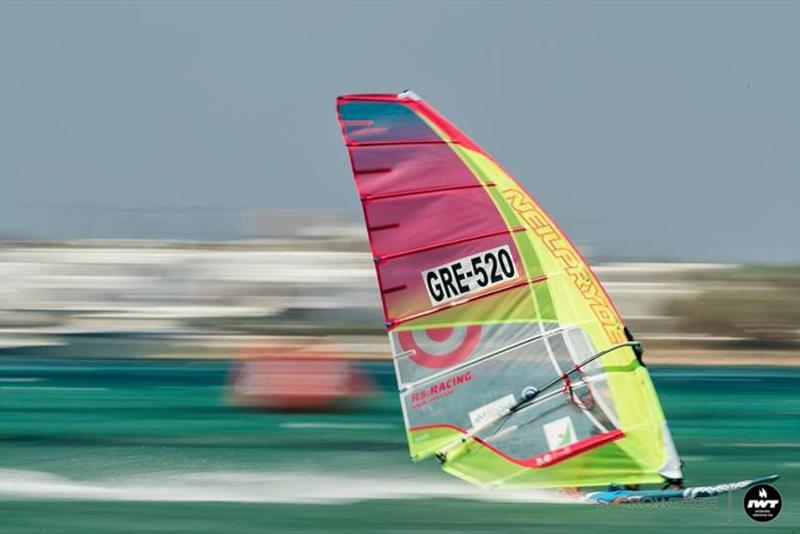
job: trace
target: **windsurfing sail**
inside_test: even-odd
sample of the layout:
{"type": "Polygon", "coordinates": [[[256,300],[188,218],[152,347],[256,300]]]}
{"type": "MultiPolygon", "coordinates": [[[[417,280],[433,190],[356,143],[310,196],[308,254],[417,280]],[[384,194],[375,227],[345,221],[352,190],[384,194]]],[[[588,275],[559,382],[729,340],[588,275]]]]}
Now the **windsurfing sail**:
{"type": "Polygon", "coordinates": [[[337,100],[338,116],[364,213],[392,350],[411,456],[416,460],[436,455],[447,472],[477,484],[555,487],[655,482],[681,478],[679,462],[656,393],[635,343],[601,284],[565,234],[533,198],[480,147],[413,92],[340,96],[337,100]]]}

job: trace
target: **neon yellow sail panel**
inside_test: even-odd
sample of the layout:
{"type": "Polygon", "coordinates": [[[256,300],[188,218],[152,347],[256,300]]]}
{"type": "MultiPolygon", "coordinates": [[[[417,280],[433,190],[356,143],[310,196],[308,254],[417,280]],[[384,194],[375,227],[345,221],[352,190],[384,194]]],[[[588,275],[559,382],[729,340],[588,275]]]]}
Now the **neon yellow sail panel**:
{"type": "Polygon", "coordinates": [[[586,262],[552,219],[524,189],[475,143],[413,93],[339,96],[336,108],[362,203],[390,338],[411,454],[415,460],[437,455],[446,471],[478,484],[548,487],[657,482],[663,477],[680,478],[679,462],[655,391],[635,345],[616,309],[586,262]]]}

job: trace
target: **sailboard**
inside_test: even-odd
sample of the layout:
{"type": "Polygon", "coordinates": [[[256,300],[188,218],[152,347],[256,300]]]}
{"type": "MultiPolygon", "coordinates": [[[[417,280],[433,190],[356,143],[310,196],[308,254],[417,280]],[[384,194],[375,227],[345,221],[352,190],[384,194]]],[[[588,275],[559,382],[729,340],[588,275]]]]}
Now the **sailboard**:
{"type": "Polygon", "coordinates": [[[546,488],[627,485],[682,480],[681,464],[654,386],[642,359],[642,351],[599,281],[571,241],[538,202],[485,151],[412,91],[396,94],[356,94],[337,98],[337,113],[362,205],[392,352],[411,457],[416,460],[437,456],[446,472],[478,485],[546,488]]]}
{"type": "Polygon", "coordinates": [[[679,500],[692,500],[713,497],[777,480],[779,475],[772,475],[751,480],[746,480],[710,486],[702,486],[672,489],[650,490],[637,490],[615,489],[588,493],[585,497],[587,501],[602,504],[622,504],[679,500]]]}

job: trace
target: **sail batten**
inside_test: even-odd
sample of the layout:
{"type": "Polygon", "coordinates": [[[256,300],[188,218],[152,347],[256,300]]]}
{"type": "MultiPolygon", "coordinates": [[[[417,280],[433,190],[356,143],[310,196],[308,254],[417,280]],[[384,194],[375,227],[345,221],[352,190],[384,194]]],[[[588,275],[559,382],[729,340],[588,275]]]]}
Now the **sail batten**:
{"type": "Polygon", "coordinates": [[[489,187],[493,187],[497,184],[490,183],[485,184],[463,185],[458,186],[438,187],[424,189],[404,191],[397,192],[380,195],[369,195],[361,198],[362,202],[374,201],[392,198],[406,197],[416,195],[420,195],[472,188],[489,187]]]}
{"type": "Polygon", "coordinates": [[[374,147],[397,146],[420,145],[453,145],[458,143],[450,141],[434,140],[418,140],[414,141],[405,141],[383,142],[378,141],[372,142],[359,142],[351,141],[345,145],[349,147],[374,147]]]}
{"type": "Polygon", "coordinates": [[[412,457],[446,456],[445,470],[470,482],[541,487],[653,482],[660,480],[659,470],[674,472],[674,447],[657,396],[619,312],[576,247],[537,202],[489,155],[416,94],[406,92],[399,94],[348,95],[337,99],[337,111],[366,222],[389,336],[412,457]]]}
{"type": "Polygon", "coordinates": [[[502,230],[471,236],[460,238],[413,249],[403,250],[375,258],[375,261],[383,261],[396,258],[449,246],[487,238],[517,232],[526,231],[526,228],[521,226],[511,229],[510,231],[502,230]]]}

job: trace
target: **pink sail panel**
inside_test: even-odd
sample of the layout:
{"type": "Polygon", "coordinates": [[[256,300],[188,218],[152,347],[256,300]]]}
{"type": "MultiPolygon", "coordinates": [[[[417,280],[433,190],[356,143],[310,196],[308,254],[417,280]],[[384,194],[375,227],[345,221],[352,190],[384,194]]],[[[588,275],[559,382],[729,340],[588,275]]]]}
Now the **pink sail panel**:
{"type": "Polygon", "coordinates": [[[375,256],[382,256],[499,232],[508,232],[508,228],[480,185],[476,183],[474,187],[458,189],[435,190],[430,192],[417,192],[388,198],[368,199],[364,201],[364,209],[369,220],[375,256]]]}
{"type": "Polygon", "coordinates": [[[357,188],[361,196],[380,195],[448,187],[474,186],[479,185],[474,175],[464,166],[449,146],[445,144],[390,144],[390,145],[358,147],[354,146],[350,148],[357,188]]]}
{"type": "Polygon", "coordinates": [[[509,228],[486,191],[493,183],[482,183],[450,147],[449,143],[404,102],[399,102],[395,96],[368,95],[357,99],[339,98],[338,111],[364,213],[376,266],[387,325],[394,325],[457,300],[468,292],[471,297],[526,283],[526,274],[513,237],[513,232],[523,230],[509,228]]]}

